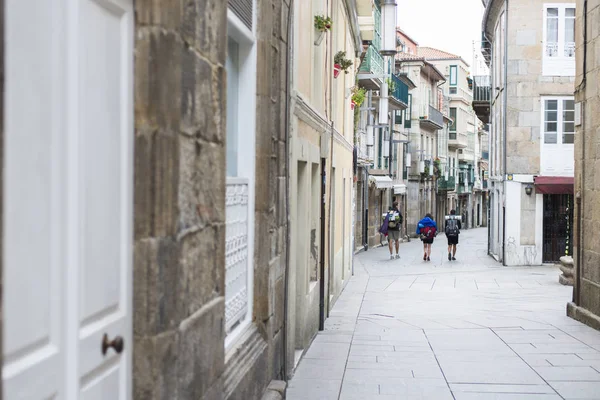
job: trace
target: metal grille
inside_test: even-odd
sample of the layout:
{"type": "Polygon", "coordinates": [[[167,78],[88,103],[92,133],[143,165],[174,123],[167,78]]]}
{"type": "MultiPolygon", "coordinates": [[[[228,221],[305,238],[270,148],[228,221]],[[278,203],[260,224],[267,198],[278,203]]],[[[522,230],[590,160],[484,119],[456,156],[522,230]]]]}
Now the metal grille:
{"type": "Polygon", "coordinates": [[[573,195],[552,195],[544,194],[543,231],[543,262],[558,262],[561,256],[572,254],[572,236],[573,208],[573,195]]]}
{"type": "Polygon", "coordinates": [[[252,31],[253,25],[253,0],[229,0],[229,6],[236,16],[238,16],[243,23],[252,31]]]}
{"type": "Polygon", "coordinates": [[[226,298],[225,311],[225,319],[226,333],[230,332],[246,317],[248,310],[248,227],[248,180],[240,178],[228,178],[226,196],[226,251],[225,294],[226,298]]]}

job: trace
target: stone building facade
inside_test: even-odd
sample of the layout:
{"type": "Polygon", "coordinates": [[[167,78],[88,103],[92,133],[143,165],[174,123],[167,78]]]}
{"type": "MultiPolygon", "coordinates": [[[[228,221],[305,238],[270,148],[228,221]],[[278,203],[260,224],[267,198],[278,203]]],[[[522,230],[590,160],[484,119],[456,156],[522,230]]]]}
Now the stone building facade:
{"type": "Polygon", "coordinates": [[[185,7],[178,2],[137,2],[135,91],[136,129],[135,149],[134,364],[134,399],[259,399],[272,379],[285,379],[284,310],[287,220],[286,197],[286,112],[289,2],[258,0],[248,2],[253,11],[248,18],[236,10],[234,2],[196,1],[185,7]],[[243,283],[239,283],[235,274],[242,274],[243,283]],[[235,131],[243,126],[243,137],[235,131]],[[252,83],[243,86],[244,79],[252,83]]]}
{"type": "Polygon", "coordinates": [[[490,122],[490,254],[507,265],[538,265],[548,262],[557,262],[561,255],[572,252],[574,102],[573,97],[575,67],[574,40],[576,3],[558,1],[484,0],[485,10],[483,20],[483,54],[490,69],[491,79],[475,81],[483,83],[480,88],[490,96],[475,108],[481,120],[490,122]]]}
{"type": "Polygon", "coordinates": [[[577,11],[576,58],[577,62],[575,88],[576,114],[575,157],[575,194],[574,243],[575,279],[573,303],[569,304],[567,309],[568,315],[600,330],[600,243],[598,239],[598,229],[600,222],[600,100],[598,89],[600,85],[600,59],[598,51],[600,47],[600,31],[597,26],[600,19],[600,0],[580,0],[576,2],[577,11]]]}
{"type": "Polygon", "coordinates": [[[289,214],[290,224],[289,253],[290,257],[287,299],[287,370],[292,371],[298,360],[308,348],[319,329],[323,329],[325,319],[352,274],[352,235],[354,110],[351,106],[351,92],[354,87],[358,57],[361,52],[360,31],[358,25],[356,2],[345,0],[295,2],[293,17],[293,66],[291,70],[290,132],[288,153],[289,161],[289,214]],[[352,64],[345,71],[334,77],[334,56],[341,51],[352,64]],[[316,16],[330,17],[332,21],[331,29],[323,33],[313,28],[316,16]]]}

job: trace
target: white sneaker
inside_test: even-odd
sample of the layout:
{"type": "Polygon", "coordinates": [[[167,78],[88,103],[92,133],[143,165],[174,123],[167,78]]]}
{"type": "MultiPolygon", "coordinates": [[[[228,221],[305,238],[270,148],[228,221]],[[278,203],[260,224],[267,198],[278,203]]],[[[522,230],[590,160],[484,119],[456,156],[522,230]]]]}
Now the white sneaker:
{"type": "Polygon", "coordinates": [[[393,260],[394,258],[394,256],[392,255],[390,255],[390,259],[393,260]]]}
{"type": "Polygon", "coordinates": [[[396,254],[395,258],[397,259],[401,259],[400,258],[399,254],[396,254]]]}

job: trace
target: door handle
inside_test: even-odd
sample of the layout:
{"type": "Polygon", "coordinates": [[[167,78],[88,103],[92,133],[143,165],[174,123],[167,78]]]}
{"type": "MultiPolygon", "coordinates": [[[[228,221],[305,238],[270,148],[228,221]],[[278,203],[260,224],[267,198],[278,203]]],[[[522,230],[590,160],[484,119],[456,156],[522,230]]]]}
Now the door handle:
{"type": "Polygon", "coordinates": [[[102,346],[102,354],[105,355],[109,348],[112,347],[115,351],[118,355],[119,354],[123,351],[124,345],[124,341],[122,337],[120,336],[116,336],[113,340],[109,341],[108,339],[108,335],[105,333],[103,337],[102,346]]]}

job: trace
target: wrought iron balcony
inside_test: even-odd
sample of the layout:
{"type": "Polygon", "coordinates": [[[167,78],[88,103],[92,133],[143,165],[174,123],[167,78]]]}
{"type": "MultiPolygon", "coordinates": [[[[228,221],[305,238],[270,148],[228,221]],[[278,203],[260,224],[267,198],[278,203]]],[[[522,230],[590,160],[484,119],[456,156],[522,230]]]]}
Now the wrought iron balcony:
{"type": "Polygon", "coordinates": [[[421,126],[428,127],[435,130],[444,128],[444,118],[442,113],[434,107],[430,105],[422,107],[420,121],[421,126]]]}
{"type": "Polygon", "coordinates": [[[491,86],[491,77],[487,74],[482,76],[474,76],[473,87],[473,108],[481,121],[485,123],[489,123],[490,105],[492,89],[491,86]]]}

